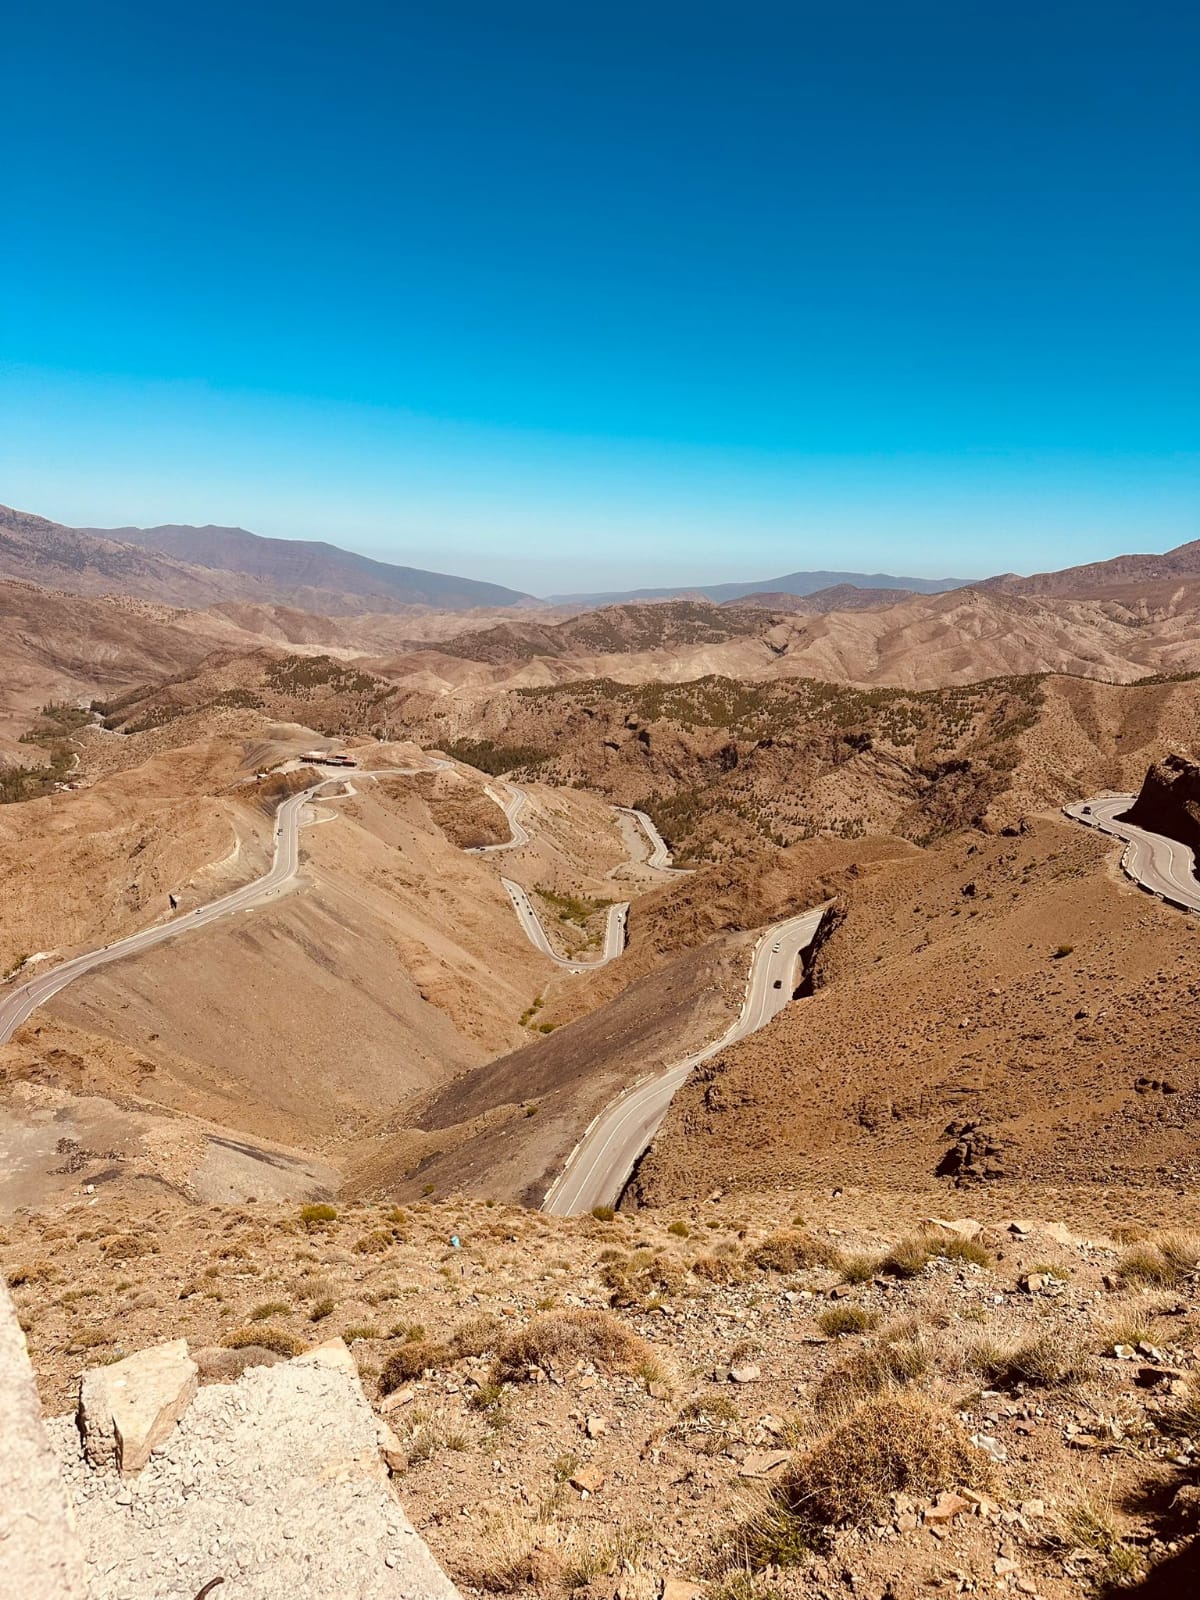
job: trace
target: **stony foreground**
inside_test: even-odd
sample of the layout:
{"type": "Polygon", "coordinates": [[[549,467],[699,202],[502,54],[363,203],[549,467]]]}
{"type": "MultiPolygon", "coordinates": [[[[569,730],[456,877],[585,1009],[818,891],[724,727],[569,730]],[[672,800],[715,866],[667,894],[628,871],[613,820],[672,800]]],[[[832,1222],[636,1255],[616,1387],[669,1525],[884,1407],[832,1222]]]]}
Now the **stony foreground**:
{"type": "Polygon", "coordinates": [[[420,1536],[462,1591],[598,1600],[908,1600],[936,1591],[1083,1600],[1195,1562],[1200,1480],[1200,1238],[1004,1218],[906,1216],[898,1196],[718,1196],[672,1213],[556,1220],[494,1206],[158,1208],[155,1221],[82,1208],[15,1221],[3,1253],[49,1409],[66,1409],[84,1371],[85,1436],[70,1418],[52,1424],[99,1600],[190,1600],[219,1575],[221,1596],[438,1594],[404,1563],[420,1536]],[[129,1411],[120,1380],[154,1343],[161,1381],[129,1411]],[[138,1429],[158,1433],[141,1468],[138,1429]]]}

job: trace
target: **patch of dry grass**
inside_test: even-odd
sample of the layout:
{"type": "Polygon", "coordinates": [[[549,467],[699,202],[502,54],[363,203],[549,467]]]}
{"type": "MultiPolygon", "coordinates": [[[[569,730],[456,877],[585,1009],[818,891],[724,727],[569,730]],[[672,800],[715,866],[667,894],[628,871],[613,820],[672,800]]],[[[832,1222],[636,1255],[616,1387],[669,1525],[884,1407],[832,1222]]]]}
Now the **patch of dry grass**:
{"type": "Polygon", "coordinates": [[[841,1254],[831,1245],[800,1229],[782,1229],[764,1239],[747,1254],[747,1262],[758,1270],[789,1274],[815,1267],[835,1267],[841,1264],[841,1254]]]}
{"type": "Polygon", "coordinates": [[[988,1488],[992,1468],[983,1453],[973,1447],[961,1426],[946,1412],[922,1396],[894,1394],[867,1400],[792,1465],[776,1494],[777,1501],[798,1521],[812,1528],[873,1523],[884,1519],[890,1496],[899,1492],[926,1497],[955,1487],[988,1488]]]}
{"type": "Polygon", "coordinates": [[[536,1316],[522,1328],[515,1330],[502,1341],[496,1356],[496,1377],[502,1381],[527,1381],[532,1367],[560,1369],[577,1361],[590,1362],[609,1371],[633,1375],[648,1364],[659,1364],[651,1346],[607,1311],[573,1308],[536,1316]]]}
{"type": "Polygon", "coordinates": [[[427,1370],[436,1370],[450,1360],[450,1351],[445,1344],[425,1339],[404,1341],[385,1361],[379,1376],[380,1395],[390,1394],[407,1382],[417,1380],[427,1370]]]}
{"type": "Polygon", "coordinates": [[[1066,1332],[1047,1331],[1015,1344],[1001,1345],[991,1340],[979,1341],[968,1354],[969,1365],[992,1387],[1012,1389],[1021,1386],[1044,1388],[1069,1388],[1085,1380],[1090,1373],[1091,1361],[1085,1346],[1066,1332]]]}
{"type": "Polygon", "coordinates": [[[819,1382],[814,1394],[814,1404],[818,1414],[825,1417],[848,1412],[865,1400],[908,1385],[926,1374],[932,1366],[932,1345],[915,1319],[905,1319],[884,1329],[879,1336],[830,1369],[819,1382]]]}
{"type": "Polygon", "coordinates": [[[268,1324],[249,1324],[227,1333],[220,1341],[224,1347],[232,1349],[260,1346],[288,1358],[301,1354],[305,1348],[303,1341],[287,1330],[268,1324]]]}

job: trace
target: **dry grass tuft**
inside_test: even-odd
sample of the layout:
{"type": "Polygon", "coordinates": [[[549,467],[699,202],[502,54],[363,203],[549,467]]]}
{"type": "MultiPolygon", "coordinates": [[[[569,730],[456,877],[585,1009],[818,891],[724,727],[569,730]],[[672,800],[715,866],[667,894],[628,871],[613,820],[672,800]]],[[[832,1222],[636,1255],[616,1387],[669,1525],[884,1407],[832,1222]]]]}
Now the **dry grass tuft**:
{"type": "Polygon", "coordinates": [[[577,1308],[537,1316],[503,1340],[496,1355],[496,1377],[501,1381],[527,1381],[531,1368],[563,1367],[578,1361],[591,1362],[612,1372],[632,1374],[649,1365],[659,1364],[651,1346],[608,1312],[577,1308]]]}
{"type": "Polygon", "coordinates": [[[446,1345],[425,1339],[406,1341],[389,1356],[380,1372],[379,1387],[381,1395],[390,1394],[407,1382],[420,1378],[426,1370],[436,1370],[450,1360],[450,1351],[446,1345]]]}
{"type": "Polygon", "coordinates": [[[777,1492],[777,1501],[802,1523],[813,1529],[850,1524],[860,1526],[885,1519],[890,1495],[902,1492],[925,1497],[953,1487],[987,1488],[991,1480],[990,1464],[951,1416],[920,1395],[886,1395],[865,1402],[794,1464],[777,1492]]]}
{"type": "Polygon", "coordinates": [[[224,1347],[232,1349],[260,1346],[282,1356],[290,1358],[301,1354],[305,1348],[303,1341],[285,1329],[267,1324],[248,1324],[225,1335],[221,1342],[224,1347]]]}
{"type": "Polygon", "coordinates": [[[825,1417],[848,1412],[865,1400],[902,1387],[925,1375],[933,1364],[931,1343],[914,1319],[906,1319],[883,1330],[877,1339],[859,1349],[827,1372],[816,1388],[813,1401],[818,1414],[825,1417]]]}
{"type": "Polygon", "coordinates": [[[877,1324],[878,1318],[876,1314],[860,1306],[842,1304],[833,1306],[820,1313],[816,1319],[819,1330],[828,1337],[836,1338],[868,1331],[877,1324]]]}
{"type": "Polygon", "coordinates": [[[1075,1339],[1061,1332],[1045,1332],[1015,1345],[1001,1346],[991,1341],[982,1341],[974,1346],[968,1357],[971,1366],[989,1385],[999,1388],[1015,1388],[1021,1385],[1042,1388],[1067,1388],[1084,1381],[1090,1373],[1091,1363],[1086,1347],[1075,1339]]]}
{"type": "Polygon", "coordinates": [[[747,1258],[750,1265],[761,1270],[788,1274],[815,1267],[835,1267],[841,1264],[840,1254],[835,1248],[801,1229],[785,1229],[768,1236],[750,1251],[747,1258]]]}
{"type": "Polygon", "coordinates": [[[467,1319],[455,1328],[449,1340],[449,1348],[454,1359],[481,1356],[495,1350],[501,1338],[503,1329],[499,1319],[487,1313],[481,1313],[467,1319]]]}

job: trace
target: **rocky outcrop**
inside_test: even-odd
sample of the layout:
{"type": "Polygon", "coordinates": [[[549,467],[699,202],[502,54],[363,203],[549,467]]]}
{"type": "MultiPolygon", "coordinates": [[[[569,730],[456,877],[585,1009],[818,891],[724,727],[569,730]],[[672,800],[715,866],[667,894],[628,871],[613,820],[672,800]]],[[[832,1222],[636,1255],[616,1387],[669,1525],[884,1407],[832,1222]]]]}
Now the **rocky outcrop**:
{"type": "MultiPolygon", "coordinates": [[[[250,1368],[233,1381],[195,1389],[195,1368],[181,1339],[85,1375],[82,1428],[69,1416],[49,1424],[76,1519],[93,1600],[186,1600],[219,1583],[246,1600],[274,1600],[293,1595],[353,1595],[358,1600],[458,1600],[458,1594],[402,1510],[389,1484],[389,1468],[402,1468],[406,1457],[395,1435],[374,1416],[345,1343],[338,1338],[290,1361],[250,1368]],[[112,1469],[135,1458],[145,1462],[132,1480],[112,1469]]],[[[60,1598],[60,1591],[32,1584],[14,1591],[60,1598]]],[[[76,1600],[76,1592],[63,1588],[60,1600],[76,1600]]]]}
{"type": "Polygon", "coordinates": [[[164,1444],[198,1388],[198,1368],[188,1355],[186,1341],[181,1339],[137,1352],[119,1362],[87,1371],[82,1378],[77,1419],[86,1458],[97,1467],[112,1464],[126,1477],[141,1471],[155,1449],[164,1444]]]}
{"type": "Polygon", "coordinates": [[[1200,861],[1200,766],[1174,754],[1151,765],[1147,772],[1138,797],[1123,819],[1146,829],[1174,839],[1191,849],[1200,861]]]}
{"type": "Polygon", "coordinates": [[[6,1595],[36,1597],[40,1600],[85,1600],[83,1564],[57,1465],[43,1426],[38,1395],[24,1340],[11,1300],[0,1280],[0,1485],[0,1587],[6,1595]]]}

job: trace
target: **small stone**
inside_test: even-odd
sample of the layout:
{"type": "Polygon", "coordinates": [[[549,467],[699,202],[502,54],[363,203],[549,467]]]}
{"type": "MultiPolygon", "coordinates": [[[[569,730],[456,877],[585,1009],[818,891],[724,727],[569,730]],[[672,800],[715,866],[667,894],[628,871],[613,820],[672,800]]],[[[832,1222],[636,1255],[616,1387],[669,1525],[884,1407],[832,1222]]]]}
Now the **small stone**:
{"type": "Polygon", "coordinates": [[[737,1367],[729,1369],[729,1380],[740,1385],[758,1381],[761,1376],[761,1368],[755,1364],[749,1364],[737,1367]]]}
{"type": "Polygon", "coordinates": [[[998,1578],[1010,1575],[1019,1570],[1019,1563],[1007,1557],[997,1557],[993,1564],[993,1571],[998,1578]]]}
{"type": "Polygon", "coordinates": [[[596,1415],[589,1415],[586,1420],[585,1427],[586,1436],[590,1439],[595,1439],[607,1432],[607,1423],[603,1417],[596,1415]]]}
{"type": "Polygon", "coordinates": [[[699,1600],[703,1593],[702,1587],[689,1579],[673,1578],[666,1578],[662,1584],[661,1600],[699,1600]]]}
{"type": "Polygon", "coordinates": [[[576,1471],[569,1480],[572,1487],[581,1493],[594,1494],[602,1488],[605,1481],[605,1476],[598,1468],[590,1466],[583,1466],[576,1471]]]}
{"type": "Polygon", "coordinates": [[[925,1508],[924,1517],[926,1524],[939,1524],[946,1523],[970,1508],[970,1502],[961,1495],[951,1491],[944,1491],[931,1505],[925,1508]]]}

